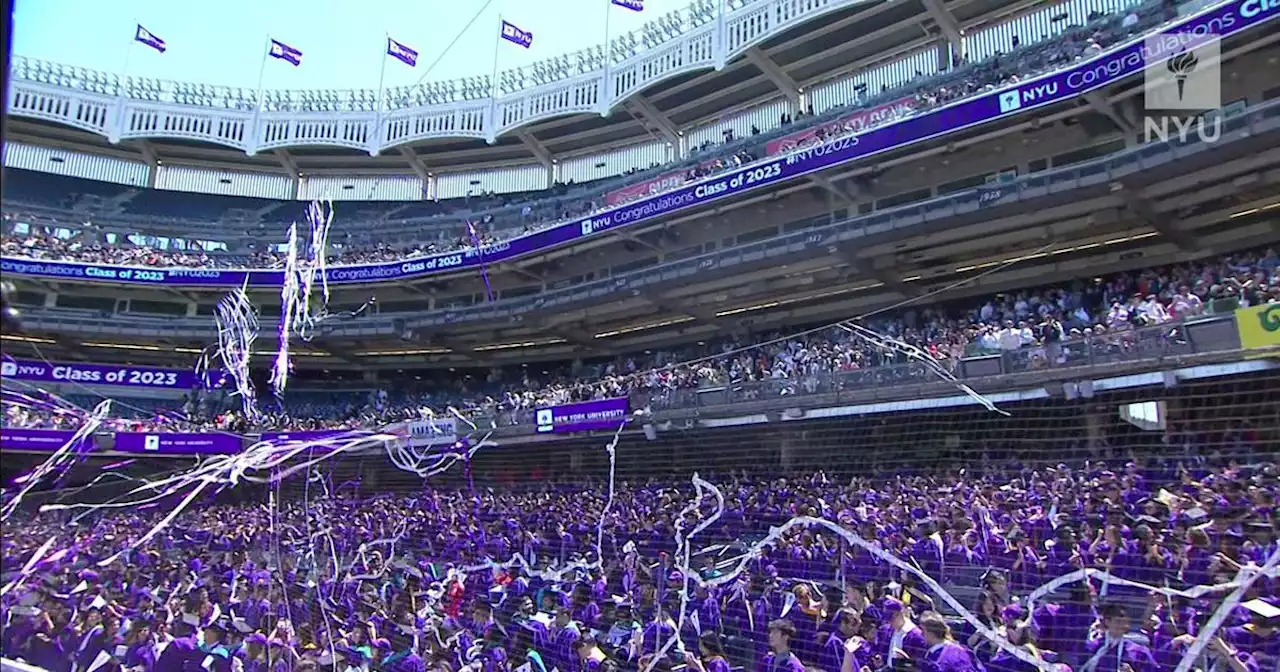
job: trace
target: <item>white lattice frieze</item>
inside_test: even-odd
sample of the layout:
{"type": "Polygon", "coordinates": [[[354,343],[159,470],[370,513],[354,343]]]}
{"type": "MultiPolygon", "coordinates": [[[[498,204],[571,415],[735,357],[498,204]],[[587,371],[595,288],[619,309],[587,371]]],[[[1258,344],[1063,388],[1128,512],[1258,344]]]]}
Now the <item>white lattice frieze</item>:
{"type": "Polygon", "coordinates": [[[487,138],[486,130],[492,106],[486,101],[457,104],[446,108],[438,106],[405,109],[385,114],[381,119],[380,151],[400,145],[436,138],[487,138]]]}
{"type": "Polygon", "coordinates": [[[120,125],[115,129],[118,135],[107,135],[113,143],[125,139],[172,138],[203,141],[235,148],[247,152],[253,149],[248,130],[252,120],[253,113],[233,110],[193,109],[188,106],[134,102],[122,106],[120,125]]]}
{"type": "Polygon", "coordinates": [[[343,115],[316,113],[297,115],[281,112],[261,113],[258,122],[258,135],[255,150],[262,151],[301,146],[320,146],[339,147],[358,150],[371,150],[370,142],[378,123],[377,114],[343,115]]]}
{"type": "Polygon", "coordinates": [[[603,93],[604,81],[597,73],[573,81],[563,82],[558,86],[542,89],[533,94],[523,93],[499,100],[495,137],[525,125],[558,116],[598,112],[604,99],[603,93]]]}
{"type": "Polygon", "coordinates": [[[250,152],[294,146],[317,145],[362,149],[374,154],[408,143],[437,138],[480,138],[493,142],[499,135],[552,117],[589,113],[606,114],[635,94],[662,81],[702,69],[718,68],[751,46],[825,14],[870,0],[695,0],[687,7],[656,18],[637,30],[612,38],[609,43],[501,73],[496,81],[487,75],[387,89],[379,96],[376,90],[265,91],[259,99],[257,92],[229,87],[138,78],[121,79],[114,74],[17,57],[11,67],[8,113],[72,126],[104,136],[113,142],[127,138],[170,137],[211,142],[250,152]],[[496,84],[500,97],[491,97],[496,84]]]}
{"type": "Polygon", "coordinates": [[[111,111],[120,102],[116,98],[88,92],[65,89],[54,85],[25,82],[11,82],[10,87],[8,105],[9,114],[28,117],[69,126],[106,136],[111,125],[111,111]]]}

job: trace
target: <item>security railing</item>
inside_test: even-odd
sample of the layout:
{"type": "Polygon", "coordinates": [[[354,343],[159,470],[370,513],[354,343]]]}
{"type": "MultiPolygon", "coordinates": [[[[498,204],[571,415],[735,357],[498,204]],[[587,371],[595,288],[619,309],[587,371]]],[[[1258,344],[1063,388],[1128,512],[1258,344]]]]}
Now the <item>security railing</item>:
{"type": "MultiPolygon", "coordinates": [[[[936,361],[957,380],[979,387],[998,387],[999,377],[1076,370],[1087,376],[1091,370],[1126,368],[1182,357],[1239,351],[1241,347],[1235,314],[1207,316],[1142,328],[1106,331],[1094,336],[1025,347],[996,354],[936,361]]],[[[900,397],[909,386],[942,385],[948,384],[932,367],[918,360],[891,364],[789,378],[754,381],[708,381],[696,388],[651,389],[635,390],[630,395],[632,409],[649,409],[658,421],[667,412],[712,411],[726,415],[745,405],[774,409],[839,405],[871,397],[900,397]]],[[[495,412],[476,408],[472,414],[501,426],[531,426],[534,422],[534,409],[495,412]]]]}

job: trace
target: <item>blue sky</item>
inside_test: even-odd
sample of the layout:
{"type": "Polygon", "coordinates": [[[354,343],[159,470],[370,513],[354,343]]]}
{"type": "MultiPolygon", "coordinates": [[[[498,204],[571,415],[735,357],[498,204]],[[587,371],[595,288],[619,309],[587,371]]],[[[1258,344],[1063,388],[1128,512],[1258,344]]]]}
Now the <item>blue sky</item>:
{"type": "Polygon", "coordinates": [[[215,3],[166,0],[16,0],[12,51],[18,55],[114,72],[128,71],[129,75],[255,88],[268,35],[305,52],[300,68],[281,61],[268,62],[264,77],[265,88],[376,88],[385,50],[385,33],[420,52],[416,69],[389,59],[386,68],[386,87],[413,85],[438,57],[440,61],[426,76],[426,82],[492,73],[494,62],[494,41],[500,17],[534,33],[534,46],[527,50],[503,41],[499,48],[499,68],[506,70],[604,42],[606,12],[610,12],[610,32],[616,36],[687,4],[688,0],[646,0],[643,14],[610,5],[608,0],[493,0],[447,54],[445,49],[486,4],[486,0],[230,0],[215,3]],[[132,41],[136,22],[166,41],[168,48],[163,55],[132,41]]]}

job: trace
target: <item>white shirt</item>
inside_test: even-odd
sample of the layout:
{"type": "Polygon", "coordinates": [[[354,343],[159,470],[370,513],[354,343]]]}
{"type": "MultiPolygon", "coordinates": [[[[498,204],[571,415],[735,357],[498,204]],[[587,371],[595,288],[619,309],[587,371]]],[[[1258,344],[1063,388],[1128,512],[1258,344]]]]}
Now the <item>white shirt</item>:
{"type": "Polygon", "coordinates": [[[1016,350],[1020,348],[1022,344],[1020,331],[1013,327],[1002,329],[999,333],[998,339],[999,339],[1000,348],[1004,350],[1016,350]]]}
{"type": "Polygon", "coordinates": [[[914,625],[909,618],[904,620],[903,626],[896,630],[891,638],[890,651],[890,660],[900,657],[907,657],[902,647],[903,642],[906,634],[916,627],[914,625]]]}
{"type": "Polygon", "coordinates": [[[1169,320],[1169,315],[1164,306],[1158,300],[1145,300],[1140,306],[1139,311],[1149,320],[1159,323],[1165,322],[1169,320]]]}

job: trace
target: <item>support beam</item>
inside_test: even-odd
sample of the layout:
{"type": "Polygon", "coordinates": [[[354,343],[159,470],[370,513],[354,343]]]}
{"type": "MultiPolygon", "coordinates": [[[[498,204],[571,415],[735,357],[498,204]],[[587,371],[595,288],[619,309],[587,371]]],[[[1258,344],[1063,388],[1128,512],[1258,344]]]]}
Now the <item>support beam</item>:
{"type": "Polygon", "coordinates": [[[276,149],[272,152],[277,158],[282,166],[289,172],[293,182],[293,192],[292,197],[296,198],[300,195],[302,178],[300,170],[290,154],[284,149],[276,149]]]}
{"type": "Polygon", "coordinates": [[[963,33],[958,21],[941,0],[922,0],[928,14],[937,24],[943,35],[952,46],[955,59],[960,62],[964,61],[965,53],[963,33]]]}
{"type": "Polygon", "coordinates": [[[888,256],[883,256],[872,259],[864,259],[857,256],[855,247],[848,243],[836,245],[836,254],[849,265],[851,272],[866,275],[882,283],[887,288],[898,293],[906,298],[915,298],[923,295],[924,291],[919,287],[903,281],[900,275],[893,270],[893,258],[888,256]]]}
{"type": "Polygon", "coordinates": [[[637,244],[659,254],[660,260],[666,252],[660,246],[650,243],[639,238],[633,233],[618,229],[616,230],[622,239],[637,244]]]}
{"type": "Polygon", "coordinates": [[[328,353],[335,358],[343,362],[356,367],[361,367],[365,364],[354,356],[349,348],[342,346],[335,346],[331,343],[327,343],[324,349],[328,353]]]}
{"type": "Polygon", "coordinates": [[[1150,226],[1181,250],[1187,252],[1196,252],[1202,250],[1203,246],[1197,238],[1191,233],[1178,228],[1171,217],[1166,214],[1157,212],[1152,204],[1139,192],[1122,181],[1112,185],[1112,190],[1119,193],[1125,201],[1127,211],[1150,226]]]}
{"type": "Polygon", "coordinates": [[[443,334],[433,333],[428,336],[428,341],[437,343],[449,348],[453,354],[458,354],[471,359],[477,359],[477,353],[471,345],[459,341],[454,338],[443,334]]]}
{"type": "Polygon", "coordinates": [[[425,164],[417,154],[408,145],[403,145],[399,147],[399,151],[413,170],[423,183],[423,192],[427,190],[431,180],[429,172],[425,164]]]}
{"type": "Polygon", "coordinates": [[[818,174],[814,174],[809,176],[808,180],[818,187],[832,194],[847,204],[854,204],[856,201],[856,187],[852,190],[846,189],[836,184],[824,176],[818,174]]]}
{"type": "MultiPolygon", "coordinates": [[[[676,148],[680,148],[680,135],[674,124],[662,112],[658,110],[642,95],[635,95],[624,103],[625,107],[633,114],[647,122],[670,143],[676,148]]],[[[683,150],[681,150],[681,158],[683,158],[683,150]]]]}
{"type": "Polygon", "coordinates": [[[525,130],[517,130],[515,133],[516,137],[524,144],[544,167],[552,174],[554,170],[554,159],[550,152],[534,137],[530,133],[525,130]]]}
{"type": "Polygon", "coordinates": [[[55,340],[56,344],[64,349],[75,357],[81,358],[83,360],[87,359],[81,350],[81,345],[67,334],[54,333],[52,334],[46,334],[55,340]]]}
{"type": "Polygon", "coordinates": [[[272,152],[277,158],[280,163],[296,181],[300,176],[300,170],[290,154],[284,149],[276,149],[272,152]]]}
{"type": "MultiPolygon", "coordinates": [[[[500,265],[495,269],[500,272],[508,272],[539,283],[545,283],[546,279],[542,276],[512,263],[511,265],[500,265]]],[[[491,266],[490,270],[494,270],[491,266]]]]}
{"type": "Polygon", "coordinates": [[[142,155],[149,168],[146,188],[155,189],[158,178],[158,174],[161,168],[162,163],[155,152],[151,143],[146,140],[137,140],[136,143],[139,151],[142,155]]]}
{"type": "Polygon", "coordinates": [[[408,292],[422,296],[430,296],[429,294],[418,287],[408,282],[402,281],[397,281],[393,283],[408,292]]]}
{"type": "Polygon", "coordinates": [[[595,351],[599,350],[599,346],[595,341],[592,335],[584,331],[579,327],[566,325],[550,329],[550,333],[562,338],[581,347],[590,351],[595,351]]]}
{"type": "Polygon", "coordinates": [[[792,103],[793,109],[797,110],[801,109],[801,94],[797,83],[786,73],[766,54],[757,46],[752,46],[746,50],[745,54],[749,61],[759,69],[792,103]]]}
{"type": "Polygon", "coordinates": [[[722,330],[728,330],[732,327],[723,319],[716,316],[713,312],[694,306],[689,305],[682,301],[670,299],[654,293],[642,293],[641,297],[654,306],[666,311],[695,318],[697,321],[714,326],[722,330]]]}
{"type": "Polygon", "coordinates": [[[1120,131],[1127,135],[1135,135],[1137,131],[1135,124],[1127,118],[1099,92],[1095,90],[1084,94],[1084,98],[1091,108],[1106,117],[1115,124],[1120,131]]]}

